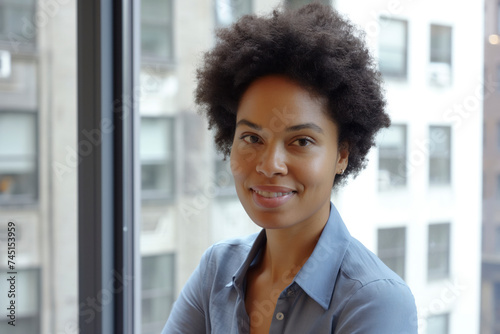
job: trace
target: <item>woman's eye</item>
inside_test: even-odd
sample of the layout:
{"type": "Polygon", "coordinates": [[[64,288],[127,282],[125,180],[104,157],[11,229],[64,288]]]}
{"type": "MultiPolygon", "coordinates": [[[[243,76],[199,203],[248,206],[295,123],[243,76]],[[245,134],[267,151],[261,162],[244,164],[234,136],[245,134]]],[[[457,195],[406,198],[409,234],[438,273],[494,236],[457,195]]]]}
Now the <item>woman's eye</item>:
{"type": "Polygon", "coordinates": [[[297,146],[301,146],[302,147],[310,145],[312,142],[313,141],[307,138],[299,138],[293,142],[293,145],[297,146]]]}
{"type": "Polygon", "coordinates": [[[252,144],[257,143],[259,142],[259,138],[257,136],[251,135],[246,135],[241,138],[247,143],[252,144]]]}

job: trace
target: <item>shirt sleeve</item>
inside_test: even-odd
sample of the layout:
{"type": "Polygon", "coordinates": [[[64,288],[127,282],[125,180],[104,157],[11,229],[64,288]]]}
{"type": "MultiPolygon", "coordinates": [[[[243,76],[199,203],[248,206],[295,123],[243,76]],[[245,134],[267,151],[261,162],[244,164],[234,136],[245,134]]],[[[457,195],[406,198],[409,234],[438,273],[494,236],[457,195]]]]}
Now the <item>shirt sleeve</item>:
{"type": "Polygon", "coordinates": [[[408,287],[402,283],[389,279],[375,281],[359,288],[349,299],[339,317],[336,334],[416,334],[418,331],[418,323],[416,307],[413,295],[408,287]]]}
{"type": "Polygon", "coordinates": [[[178,298],[173,304],[173,308],[163,329],[162,334],[199,334],[206,333],[206,307],[208,298],[204,285],[206,282],[206,271],[211,248],[202,256],[200,263],[186,283],[178,298]]]}

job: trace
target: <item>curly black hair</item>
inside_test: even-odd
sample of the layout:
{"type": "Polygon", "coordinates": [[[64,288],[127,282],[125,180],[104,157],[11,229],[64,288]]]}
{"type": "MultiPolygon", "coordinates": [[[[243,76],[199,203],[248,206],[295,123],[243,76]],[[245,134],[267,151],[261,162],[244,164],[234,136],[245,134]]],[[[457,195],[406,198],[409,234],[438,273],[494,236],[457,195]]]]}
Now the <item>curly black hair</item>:
{"type": "Polygon", "coordinates": [[[201,113],[207,116],[209,123],[209,129],[215,128],[215,142],[218,150],[226,156],[230,153],[236,126],[236,116],[240,98],[251,83],[258,78],[269,75],[283,75],[297,82],[311,91],[327,98],[327,110],[330,117],[339,126],[339,143],[347,143],[349,148],[349,161],[348,166],[342,175],[337,175],[333,186],[340,184],[350,175],[355,176],[366,166],[367,160],[366,156],[371,147],[375,145],[375,135],[381,128],[390,126],[390,120],[385,111],[385,100],[382,93],[380,73],[363,40],[364,34],[330,6],[313,3],[296,10],[277,8],[268,16],[245,15],[231,26],[217,30],[217,42],[214,48],[204,55],[203,64],[197,71],[198,84],[195,94],[195,101],[201,108],[201,113]]]}

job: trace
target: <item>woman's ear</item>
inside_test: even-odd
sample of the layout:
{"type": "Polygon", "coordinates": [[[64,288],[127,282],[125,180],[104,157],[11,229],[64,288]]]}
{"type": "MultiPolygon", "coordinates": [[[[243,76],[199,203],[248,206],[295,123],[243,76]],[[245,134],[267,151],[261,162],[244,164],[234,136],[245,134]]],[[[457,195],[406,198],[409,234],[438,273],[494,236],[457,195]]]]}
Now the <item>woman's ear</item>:
{"type": "Polygon", "coordinates": [[[337,173],[339,174],[343,174],[343,173],[346,169],[348,165],[349,149],[349,143],[345,141],[340,143],[338,147],[337,162],[337,173]]]}

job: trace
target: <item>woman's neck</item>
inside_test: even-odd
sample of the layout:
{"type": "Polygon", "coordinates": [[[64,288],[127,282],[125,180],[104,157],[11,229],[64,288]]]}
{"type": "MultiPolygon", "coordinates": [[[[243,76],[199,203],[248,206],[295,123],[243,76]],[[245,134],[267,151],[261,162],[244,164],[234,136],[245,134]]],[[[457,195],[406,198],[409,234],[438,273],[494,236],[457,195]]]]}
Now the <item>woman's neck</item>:
{"type": "Polygon", "coordinates": [[[318,241],[324,227],[328,219],[329,211],[328,215],[321,217],[315,221],[304,223],[284,229],[266,229],[267,240],[262,260],[261,267],[262,271],[267,272],[266,276],[270,279],[272,283],[290,283],[303,265],[307,260],[313,251],[318,241]]]}

